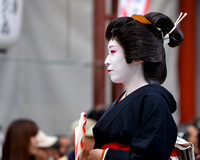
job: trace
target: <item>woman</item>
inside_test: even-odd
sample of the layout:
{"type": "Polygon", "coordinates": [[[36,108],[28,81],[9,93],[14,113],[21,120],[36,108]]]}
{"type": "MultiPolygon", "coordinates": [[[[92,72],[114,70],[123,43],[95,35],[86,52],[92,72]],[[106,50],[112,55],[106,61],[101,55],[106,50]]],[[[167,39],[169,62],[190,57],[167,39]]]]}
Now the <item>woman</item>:
{"type": "Polygon", "coordinates": [[[151,12],[144,16],[134,15],[131,17],[120,17],[113,20],[109,23],[106,32],[106,38],[108,42],[108,54],[105,63],[107,70],[112,82],[117,83],[122,83],[124,86],[126,91],[111,105],[97,123],[93,130],[95,139],[95,147],[90,153],[89,160],[99,160],[101,159],[108,160],[168,160],[174,147],[177,135],[177,127],[171,114],[175,112],[176,108],[176,103],[171,93],[161,86],[160,86],[165,80],[167,73],[166,67],[165,52],[163,45],[164,41],[168,41],[168,46],[173,47],[180,45],[183,40],[183,34],[173,23],[170,18],[163,14],[155,12],[151,12]]]}
{"type": "Polygon", "coordinates": [[[35,157],[37,153],[37,144],[36,135],[38,131],[38,127],[36,123],[30,120],[26,119],[21,119],[14,121],[8,128],[3,147],[3,151],[2,160],[35,160],[35,157]]]}

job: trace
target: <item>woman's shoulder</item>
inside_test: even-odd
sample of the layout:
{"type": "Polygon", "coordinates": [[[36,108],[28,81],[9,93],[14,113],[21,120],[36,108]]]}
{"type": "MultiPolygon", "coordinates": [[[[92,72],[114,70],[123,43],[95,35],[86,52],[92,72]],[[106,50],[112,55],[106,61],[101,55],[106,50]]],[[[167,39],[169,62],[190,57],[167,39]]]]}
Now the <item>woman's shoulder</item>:
{"type": "Polygon", "coordinates": [[[154,84],[148,84],[150,85],[146,85],[142,87],[135,91],[138,95],[148,96],[152,96],[161,97],[159,96],[164,97],[168,97],[173,98],[173,96],[167,89],[160,85],[154,84]]]}
{"type": "Polygon", "coordinates": [[[156,98],[163,97],[168,97],[173,98],[173,96],[168,90],[161,86],[156,84],[150,84],[139,88],[130,94],[130,97],[145,97],[143,96],[148,97],[146,96],[150,97],[148,96],[153,97],[158,97],[156,98]]]}
{"type": "Polygon", "coordinates": [[[156,84],[150,84],[145,86],[144,86],[137,90],[135,94],[137,95],[137,99],[139,99],[145,103],[148,104],[157,104],[157,106],[161,105],[165,105],[168,106],[171,112],[171,113],[175,112],[176,108],[176,102],[173,96],[168,90],[161,86],[156,84]]]}

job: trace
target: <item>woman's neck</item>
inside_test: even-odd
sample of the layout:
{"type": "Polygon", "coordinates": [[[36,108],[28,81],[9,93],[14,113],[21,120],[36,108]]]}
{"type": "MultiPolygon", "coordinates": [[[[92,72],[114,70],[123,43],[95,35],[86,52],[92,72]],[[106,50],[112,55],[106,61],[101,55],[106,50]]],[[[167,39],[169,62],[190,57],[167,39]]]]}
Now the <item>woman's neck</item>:
{"type": "Polygon", "coordinates": [[[134,84],[129,86],[125,86],[127,95],[128,95],[138,89],[146,85],[147,85],[149,84],[145,81],[146,82],[134,83],[134,84]]]}
{"type": "Polygon", "coordinates": [[[123,84],[126,90],[127,95],[128,95],[139,88],[148,84],[148,83],[145,78],[144,76],[143,65],[143,61],[134,61],[134,62],[130,64],[132,68],[133,73],[130,75],[133,75],[129,77],[123,84]]]}
{"type": "Polygon", "coordinates": [[[144,75],[139,76],[139,74],[137,77],[132,79],[128,82],[124,83],[124,86],[126,90],[126,94],[128,95],[134,91],[146,85],[148,85],[148,83],[143,76],[144,75]]]}

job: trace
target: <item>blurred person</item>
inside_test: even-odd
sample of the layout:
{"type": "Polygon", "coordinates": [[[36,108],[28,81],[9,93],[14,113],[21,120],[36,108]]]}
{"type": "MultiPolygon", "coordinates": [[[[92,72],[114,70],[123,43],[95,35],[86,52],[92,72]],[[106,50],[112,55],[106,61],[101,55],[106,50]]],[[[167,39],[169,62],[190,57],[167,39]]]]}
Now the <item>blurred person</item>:
{"type": "Polygon", "coordinates": [[[3,151],[2,160],[35,160],[36,158],[35,159],[37,152],[37,143],[36,136],[38,132],[38,127],[36,123],[31,120],[27,119],[18,119],[11,123],[8,128],[6,133],[5,140],[3,146],[3,151]]]}
{"type": "Polygon", "coordinates": [[[189,123],[184,123],[179,125],[178,128],[178,136],[186,140],[187,141],[192,143],[194,147],[194,153],[196,157],[200,154],[200,150],[199,137],[199,130],[196,124],[194,123],[196,122],[187,122],[189,123]]]}
{"type": "MultiPolygon", "coordinates": [[[[84,142],[84,149],[82,153],[81,160],[87,160],[88,158],[89,152],[93,149],[94,145],[93,127],[95,126],[96,122],[95,120],[90,118],[86,118],[87,120],[86,127],[85,125],[86,132],[84,142]]],[[[69,152],[68,159],[71,160],[75,160],[75,152],[74,148],[71,152],[70,154],[69,152]]],[[[73,122],[71,126],[71,130],[74,131],[74,130],[78,125],[79,121],[77,120],[73,122]]],[[[74,139],[73,142],[74,144],[74,139]]]]}
{"type": "Polygon", "coordinates": [[[50,149],[53,160],[59,160],[61,156],[62,157],[63,156],[60,152],[59,147],[60,149],[60,144],[59,139],[58,139],[55,144],[50,147],[50,149]]]}
{"type": "Polygon", "coordinates": [[[56,147],[59,142],[58,137],[54,136],[50,136],[48,135],[44,132],[40,130],[39,129],[37,136],[36,135],[37,143],[38,151],[39,151],[37,155],[37,160],[58,160],[59,156],[60,155],[55,154],[54,149],[55,149],[54,147],[55,145],[56,147]]]}
{"type": "Polygon", "coordinates": [[[69,138],[65,136],[56,136],[58,139],[55,144],[54,144],[49,148],[51,152],[51,154],[54,160],[59,160],[63,159],[62,160],[67,158],[66,154],[67,155],[68,154],[70,145],[71,145],[71,142],[69,138]]]}
{"type": "Polygon", "coordinates": [[[52,146],[50,148],[51,154],[53,159],[55,160],[59,160],[67,155],[65,153],[61,153],[60,148],[61,144],[59,138],[58,138],[57,142],[52,146]]]}
{"type": "Polygon", "coordinates": [[[65,153],[66,155],[69,150],[69,147],[71,143],[70,139],[66,136],[58,136],[60,144],[60,145],[59,149],[60,153],[64,155],[65,153]]]}
{"type": "Polygon", "coordinates": [[[199,151],[199,142],[198,138],[199,132],[198,128],[193,124],[191,124],[187,126],[188,136],[188,141],[192,143],[193,143],[194,147],[194,152],[196,157],[200,152],[199,151]]]}
{"type": "Polygon", "coordinates": [[[68,154],[71,143],[70,137],[69,139],[67,136],[61,135],[56,135],[58,138],[58,142],[51,148],[55,148],[57,151],[57,155],[58,153],[60,157],[64,156],[64,155],[68,154]]]}

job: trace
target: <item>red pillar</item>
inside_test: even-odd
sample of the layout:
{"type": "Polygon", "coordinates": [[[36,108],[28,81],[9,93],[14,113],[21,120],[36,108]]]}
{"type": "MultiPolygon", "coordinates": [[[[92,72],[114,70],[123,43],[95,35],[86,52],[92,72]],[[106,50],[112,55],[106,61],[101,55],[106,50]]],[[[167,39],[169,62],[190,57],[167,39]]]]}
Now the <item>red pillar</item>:
{"type": "Polygon", "coordinates": [[[93,19],[94,25],[93,30],[94,28],[94,68],[93,72],[94,80],[94,92],[93,90],[94,96],[94,106],[98,105],[99,104],[105,104],[105,73],[104,68],[105,50],[105,40],[104,36],[105,30],[105,0],[94,0],[94,15],[93,19]]]}
{"type": "Polygon", "coordinates": [[[189,13],[188,14],[181,23],[181,30],[183,31],[184,35],[184,41],[181,45],[180,47],[179,58],[179,71],[180,91],[180,114],[181,118],[180,121],[181,123],[190,121],[194,119],[195,117],[195,110],[196,106],[195,101],[195,91],[196,85],[195,87],[195,82],[196,76],[195,78],[196,69],[195,71],[196,49],[195,43],[196,41],[196,36],[195,38],[196,33],[196,29],[195,16],[196,16],[195,9],[195,0],[180,0],[180,11],[185,12],[189,13]]]}

